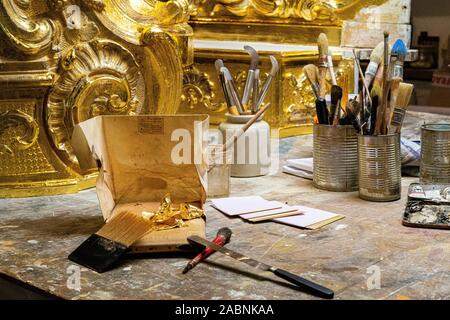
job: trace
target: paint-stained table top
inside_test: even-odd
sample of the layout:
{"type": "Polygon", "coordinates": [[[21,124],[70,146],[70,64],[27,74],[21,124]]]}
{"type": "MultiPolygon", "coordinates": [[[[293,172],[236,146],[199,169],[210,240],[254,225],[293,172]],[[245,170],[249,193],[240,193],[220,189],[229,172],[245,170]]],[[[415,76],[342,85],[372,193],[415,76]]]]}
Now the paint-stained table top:
{"type": "MultiPolygon", "coordinates": [[[[316,231],[304,230],[275,223],[250,224],[238,218],[230,219],[216,211],[207,204],[207,236],[212,238],[220,227],[229,226],[234,232],[229,247],[276,266],[304,276],[335,290],[335,299],[450,299],[450,230],[415,229],[402,226],[401,219],[406,199],[406,188],[417,179],[403,178],[403,199],[389,203],[371,203],[359,199],[357,193],[332,193],[315,189],[310,181],[285,174],[280,171],[274,175],[249,179],[232,179],[232,195],[261,195],[268,199],[309,206],[346,215],[344,219],[316,231]],[[379,270],[380,288],[369,290],[368,284],[377,285],[376,277],[379,270]]],[[[180,272],[188,261],[187,256],[150,256],[124,260],[115,270],[100,274],[81,267],[81,291],[68,288],[67,283],[72,263],[66,258],[85,238],[102,227],[102,219],[94,188],[74,195],[16,199],[0,199],[0,272],[57,296],[69,299],[314,299],[268,273],[261,272],[217,253],[184,276],[180,272]]],[[[287,158],[297,158],[311,152],[312,140],[311,135],[284,139],[280,143],[280,167],[287,158]]],[[[444,117],[410,113],[407,120],[407,129],[404,134],[410,137],[417,136],[420,123],[446,119],[444,117]]]]}

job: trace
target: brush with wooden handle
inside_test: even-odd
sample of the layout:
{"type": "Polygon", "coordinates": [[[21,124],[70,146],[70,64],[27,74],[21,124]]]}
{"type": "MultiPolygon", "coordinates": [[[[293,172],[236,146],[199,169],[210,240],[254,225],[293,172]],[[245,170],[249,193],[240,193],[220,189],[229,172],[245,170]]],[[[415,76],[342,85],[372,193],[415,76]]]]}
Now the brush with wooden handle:
{"type": "Polygon", "coordinates": [[[376,75],[379,68],[383,61],[384,51],[384,42],[380,42],[375,48],[372,52],[370,57],[370,61],[367,68],[365,72],[364,81],[367,88],[369,88],[375,78],[376,75]]]}
{"type": "Polygon", "coordinates": [[[325,34],[321,33],[318,38],[318,45],[319,59],[318,63],[319,73],[319,80],[318,78],[319,86],[319,97],[325,98],[327,91],[327,84],[328,62],[328,39],[325,34]]]}
{"type": "Polygon", "coordinates": [[[317,66],[313,64],[309,64],[303,67],[303,71],[306,77],[310,84],[315,97],[316,97],[317,100],[320,96],[320,89],[318,80],[319,78],[319,70],[317,66]]]}
{"type": "Polygon", "coordinates": [[[331,89],[331,101],[329,117],[329,124],[332,125],[337,125],[339,121],[341,110],[341,101],[343,93],[342,87],[338,86],[332,86],[331,89]]]}
{"type": "Polygon", "coordinates": [[[387,129],[386,116],[388,105],[388,97],[390,89],[389,68],[389,33],[384,31],[384,58],[382,82],[382,99],[380,104],[378,108],[377,117],[377,121],[375,130],[374,135],[387,134],[387,129]]]}
{"type": "Polygon", "coordinates": [[[403,123],[407,108],[408,108],[412,95],[414,89],[414,85],[406,83],[400,83],[398,93],[396,107],[394,110],[394,115],[391,121],[389,129],[389,133],[400,133],[403,123]]]}
{"type": "Polygon", "coordinates": [[[408,50],[406,46],[402,40],[398,39],[394,44],[391,51],[390,65],[391,79],[390,97],[391,97],[386,117],[387,124],[390,125],[394,111],[394,109],[397,105],[397,96],[399,92],[399,86],[403,79],[403,64],[407,54],[408,50]]]}

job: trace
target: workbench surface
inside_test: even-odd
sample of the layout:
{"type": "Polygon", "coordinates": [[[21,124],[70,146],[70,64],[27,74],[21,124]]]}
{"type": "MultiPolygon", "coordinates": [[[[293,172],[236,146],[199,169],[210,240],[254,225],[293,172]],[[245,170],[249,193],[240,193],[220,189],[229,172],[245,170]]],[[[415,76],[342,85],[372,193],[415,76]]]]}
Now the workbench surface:
{"type": "MultiPolygon", "coordinates": [[[[233,234],[229,247],[270,264],[304,276],[334,290],[336,299],[450,299],[450,231],[402,227],[401,219],[405,204],[407,186],[418,179],[404,177],[402,200],[389,203],[374,203],[360,200],[357,193],[333,193],[315,189],[310,181],[279,172],[274,175],[248,179],[232,179],[232,196],[261,195],[267,199],[308,206],[346,215],[344,219],[315,231],[304,230],[272,222],[251,224],[237,218],[228,218],[206,204],[208,238],[213,238],[220,227],[231,227],[233,234]]],[[[67,285],[73,270],[69,267],[75,265],[66,258],[80,243],[102,226],[103,222],[94,188],[72,195],[15,199],[0,199],[0,272],[13,278],[65,299],[315,299],[269,273],[259,271],[217,253],[185,275],[180,272],[189,260],[187,256],[173,255],[147,256],[124,260],[114,270],[101,274],[81,267],[80,292],[67,285]]],[[[311,135],[280,140],[281,167],[287,158],[296,158],[311,152],[312,140],[311,135]]],[[[442,117],[410,112],[404,134],[408,136],[416,136],[423,121],[446,120],[442,117]]]]}

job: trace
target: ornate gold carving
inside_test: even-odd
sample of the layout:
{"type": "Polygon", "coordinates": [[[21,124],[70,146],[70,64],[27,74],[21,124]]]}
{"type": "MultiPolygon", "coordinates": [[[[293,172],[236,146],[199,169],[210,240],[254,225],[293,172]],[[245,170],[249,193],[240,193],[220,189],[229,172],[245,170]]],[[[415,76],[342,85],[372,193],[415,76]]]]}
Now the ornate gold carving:
{"type": "Polygon", "coordinates": [[[8,110],[0,114],[0,136],[2,143],[0,143],[0,155],[6,153],[12,155],[19,150],[26,150],[34,145],[39,135],[39,128],[37,122],[29,115],[19,110],[8,110]]]}
{"type": "Polygon", "coordinates": [[[57,27],[49,18],[30,19],[30,10],[32,7],[34,13],[44,11],[43,3],[38,4],[41,6],[32,5],[31,0],[2,0],[0,3],[0,28],[5,34],[11,45],[17,49],[22,53],[28,55],[46,54],[52,47],[53,36],[57,27]]]}
{"type": "Polygon", "coordinates": [[[197,109],[210,111],[217,112],[226,109],[225,103],[215,103],[211,100],[215,99],[214,86],[207,73],[200,72],[197,68],[191,67],[185,71],[183,79],[183,88],[182,101],[190,110],[197,109]]]}
{"type": "MultiPolygon", "coordinates": [[[[142,113],[175,114],[179,106],[182,92],[183,68],[193,62],[192,29],[188,24],[191,0],[107,0],[0,0],[0,90],[0,112],[2,116],[2,133],[0,137],[0,196],[34,195],[76,191],[81,187],[92,186],[94,174],[86,174],[79,169],[70,141],[73,127],[76,123],[101,114],[137,114],[142,113]],[[6,101],[21,101],[31,99],[36,102],[29,111],[18,109],[34,119],[41,131],[38,138],[27,150],[21,150],[29,140],[22,126],[12,126],[10,121],[7,128],[2,103],[6,101]],[[22,188],[37,188],[28,191],[22,188]]],[[[10,120],[13,111],[8,111],[7,115],[10,120]]]]}
{"type": "Polygon", "coordinates": [[[129,51],[122,46],[114,42],[105,40],[99,41],[95,40],[85,44],[77,46],[74,53],[70,57],[71,64],[65,64],[66,70],[59,78],[52,89],[48,97],[48,127],[55,147],[62,152],[64,157],[76,165],[77,162],[69,142],[73,126],[77,123],[101,114],[133,114],[140,111],[145,99],[145,88],[144,79],[138,65],[129,51]]]}
{"type": "Polygon", "coordinates": [[[312,123],[315,113],[315,108],[314,95],[306,77],[302,71],[299,77],[297,77],[291,73],[287,73],[283,76],[288,85],[288,92],[292,93],[287,95],[286,99],[287,101],[287,108],[282,112],[286,115],[285,120],[286,122],[308,124],[312,123]]]}

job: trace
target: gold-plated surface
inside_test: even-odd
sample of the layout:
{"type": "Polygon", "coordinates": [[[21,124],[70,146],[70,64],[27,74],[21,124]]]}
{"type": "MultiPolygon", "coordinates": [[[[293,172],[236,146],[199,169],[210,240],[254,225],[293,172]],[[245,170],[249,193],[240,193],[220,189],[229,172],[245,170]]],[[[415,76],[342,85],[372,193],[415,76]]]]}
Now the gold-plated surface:
{"type": "MultiPolygon", "coordinates": [[[[295,135],[312,133],[312,126],[315,113],[315,99],[310,86],[303,72],[303,66],[317,61],[318,57],[317,52],[313,47],[304,48],[299,50],[291,49],[284,51],[280,49],[273,51],[259,51],[261,59],[261,85],[265,80],[271,68],[269,56],[274,54],[280,65],[280,69],[265,99],[265,103],[272,103],[264,118],[270,125],[272,129],[279,129],[279,137],[281,138],[295,135]]],[[[196,56],[194,65],[185,71],[182,101],[179,112],[184,113],[208,113],[210,117],[210,124],[214,126],[219,124],[225,120],[226,105],[215,68],[214,63],[215,59],[221,58],[233,74],[241,95],[244,88],[248,68],[250,61],[249,56],[245,50],[225,47],[221,49],[207,48],[197,48],[195,52],[196,56]]],[[[335,68],[339,80],[343,73],[348,74],[353,78],[353,62],[348,60],[342,60],[341,52],[336,52],[334,59],[335,68]]],[[[349,85],[349,90],[353,93],[353,80],[349,85]]]]}
{"type": "Polygon", "coordinates": [[[97,115],[108,114],[175,114],[181,100],[183,70],[193,62],[192,29],[188,24],[190,0],[173,0],[164,2],[153,0],[131,1],[105,0],[1,0],[0,5],[0,197],[13,197],[69,193],[94,185],[97,168],[81,172],[70,142],[72,130],[77,123],[97,115]]]}
{"type": "Polygon", "coordinates": [[[311,44],[315,42],[318,34],[324,32],[329,36],[331,45],[338,45],[340,40],[340,27],[343,21],[351,19],[363,8],[383,4],[389,0],[249,0],[197,0],[198,5],[191,20],[197,38],[208,39],[237,40],[237,34],[239,39],[245,41],[263,41],[283,43],[311,44]]]}

